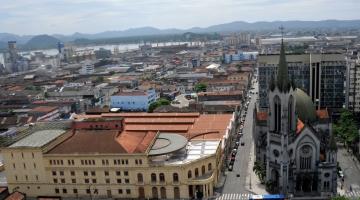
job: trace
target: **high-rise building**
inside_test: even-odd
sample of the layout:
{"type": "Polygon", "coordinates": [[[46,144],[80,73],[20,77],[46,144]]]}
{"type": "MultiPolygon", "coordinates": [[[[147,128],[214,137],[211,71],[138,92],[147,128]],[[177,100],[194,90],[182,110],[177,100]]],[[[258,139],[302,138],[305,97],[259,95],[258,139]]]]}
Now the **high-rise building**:
{"type": "Polygon", "coordinates": [[[314,105],[310,96],[296,86],[289,76],[287,63],[291,63],[291,59],[286,62],[285,52],[282,44],[276,77],[270,81],[268,91],[268,98],[269,106],[266,111],[258,112],[255,108],[254,117],[255,124],[254,131],[254,139],[256,147],[256,160],[265,168],[266,172],[265,179],[268,191],[304,198],[307,197],[329,197],[337,194],[337,175],[336,171],[337,163],[337,147],[334,137],[332,136],[330,119],[327,109],[316,110],[314,105]]]}
{"type": "MultiPolygon", "coordinates": [[[[324,54],[299,54],[287,55],[288,75],[292,81],[296,84],[297,87],[301,89],[311,97],[311,99],[315,104],[316,108],[326,108],[337,109],[342,108],[345,104],[345,90],[344,83],[345,85],[346,65],[345,56],[341,54],[322,53],[324,54]]],[[[262,108],[269,108],[268,95],[269,83],[272,78],[276,77],[276,71],[278,67],[278,54],[264,55],[263,54],[258,56],[259,87],[259,95],[260,99],[259,106],[262,108]]]]}
{"type": "Polygon", "coordinates": [[[358,52],[353,52],[352,55],[348,55],[346,59],[347,63],[347,72],[346,76],[347,80],[346,89],[346,107],[351,111],[358,113],[360,112],[360,56],[358,52]]]}

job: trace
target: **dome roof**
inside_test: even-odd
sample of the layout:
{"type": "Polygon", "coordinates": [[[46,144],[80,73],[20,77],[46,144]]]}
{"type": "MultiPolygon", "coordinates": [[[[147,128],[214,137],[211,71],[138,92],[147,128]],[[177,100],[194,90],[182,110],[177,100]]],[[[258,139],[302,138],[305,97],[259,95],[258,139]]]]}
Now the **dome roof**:
{"type": "Polygon", "coordinates": [[[302,90],[298,88],[295,90],[296,106],[296,111],[298,115],[299,118],[304,122],[312,122],[316,120],[316,110],[314,105],[312,101],[310,96],[309,96],[302,90]]]}

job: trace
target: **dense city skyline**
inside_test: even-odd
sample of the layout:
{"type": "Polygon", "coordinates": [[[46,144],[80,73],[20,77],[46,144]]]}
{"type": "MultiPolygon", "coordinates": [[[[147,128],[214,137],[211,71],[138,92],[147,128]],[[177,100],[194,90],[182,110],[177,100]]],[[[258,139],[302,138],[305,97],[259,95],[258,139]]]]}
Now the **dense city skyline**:
{"type": "Polygon", "coordinates": [[[6,32],[23,35],[32,34],[71,34],[75,32],[90,33],[95,33],[110,30],[121,30],[138,27],[149,26],[163,29],[168,28],[177,28],[184,29],[198,26],[203,27],[235,21],[245,21],[249,22],[264,21],[289,20],[316,20],[337,19],[342,20],[359,19],[357,9],[360,5],[360,2],[355,0],[334,1],[316,0],[300,0],[295,2],[287,0],[276,1],[270,0],[247,0],[243,1],[225,0],[220,2],[215,0],[205,1],[198,0],[194,1],[186,0],[177,0],[169,2],[164,0],[130,1],[125,0],[121,1],[109,0],[82,0],[74,1],[66,0],[59,2],[55,1],[51,2],[44,0],[34,1],[14,0],[4,0],[0,8],[0,25],[2,28],[2,32],[6,32]]]}

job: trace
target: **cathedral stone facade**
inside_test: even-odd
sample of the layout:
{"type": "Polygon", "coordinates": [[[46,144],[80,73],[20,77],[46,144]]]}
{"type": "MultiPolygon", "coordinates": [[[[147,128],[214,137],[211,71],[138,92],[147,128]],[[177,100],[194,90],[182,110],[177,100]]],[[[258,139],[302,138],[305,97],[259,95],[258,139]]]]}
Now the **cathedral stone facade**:
{"type": "Polygon", "coordinates": [[[294,83],[288,76],[288,70],[283,42],[282,43],[279,62],[276,79],[272,78],[268,92],[269,104],[267,111],[261,112],[255,108],[254,112],[254,134],[256,153],[256,160],[262,164],[266,170],[266,177],[265,179],[267,187],[270,192],[296,196],[315,196],[328,197],[336,194],[337,188],[337,175],[336,171],[337,161],[336,152],[337,152],[335,140],[332,135],[331,123],[327,110],[316,110],[311,98],[303,91],[297,88],[294,83]]]}

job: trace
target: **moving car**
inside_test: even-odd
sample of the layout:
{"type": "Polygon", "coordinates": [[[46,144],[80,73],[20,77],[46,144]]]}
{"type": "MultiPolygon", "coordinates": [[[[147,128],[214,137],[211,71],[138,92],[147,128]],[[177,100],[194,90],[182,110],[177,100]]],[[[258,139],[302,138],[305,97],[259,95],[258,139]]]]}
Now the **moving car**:
{"type": "Polygon", "coordinates": [[[241,146],[244,146],[246,144],[243,142],[241,142],[241,146]]]}
{"type": "Polygon", "coordinates": [[[229,165],[228,170],[231,171],[233,170],[233,165],[229,165]]]}

